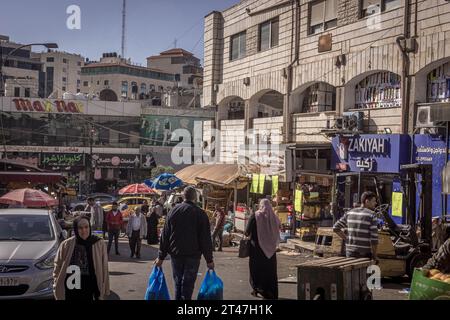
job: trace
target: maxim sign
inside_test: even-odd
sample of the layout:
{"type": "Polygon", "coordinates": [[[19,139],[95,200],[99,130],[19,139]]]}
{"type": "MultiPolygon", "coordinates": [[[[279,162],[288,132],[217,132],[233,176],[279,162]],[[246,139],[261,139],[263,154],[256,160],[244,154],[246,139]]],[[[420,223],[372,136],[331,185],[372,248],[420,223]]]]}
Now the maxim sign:
{"type": "Polygon", "coordinates": [[[37,100],[23,99],[17,98],[12,100],[15,106],[16,111],[42,112],[49,113],[57,112],[58,113],[83,113],[84,109],[83,103],[70,101],[58,100],[51,101],[47,100],[37,100]]]}

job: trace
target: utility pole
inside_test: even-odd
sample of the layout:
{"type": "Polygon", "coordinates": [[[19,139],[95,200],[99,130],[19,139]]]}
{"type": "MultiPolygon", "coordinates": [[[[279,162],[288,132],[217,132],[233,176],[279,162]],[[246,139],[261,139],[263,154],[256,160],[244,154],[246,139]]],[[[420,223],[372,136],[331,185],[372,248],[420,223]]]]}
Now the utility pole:
{"type": "Polygon", "coordinates": [[[122,19],[122,35],[121,48],[121,52],[122,58],[125,58],[125,49],[126,31],[126,0],[123,0],[122,19]]]}

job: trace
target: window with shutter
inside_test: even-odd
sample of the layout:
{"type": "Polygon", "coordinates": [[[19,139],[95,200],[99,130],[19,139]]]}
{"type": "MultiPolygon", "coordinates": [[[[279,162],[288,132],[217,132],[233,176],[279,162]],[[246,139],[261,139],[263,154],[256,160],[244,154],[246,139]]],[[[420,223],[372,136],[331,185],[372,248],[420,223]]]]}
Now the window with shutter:
{"type": "Polygon", "coordinates": [[[337,0],[321,0],[310,4],[310,16],[309,33],[314,34],[328,29],[337,26],[337,0]]]}
{"type": "Polygon", "coordinates": [[[230,59],[231,61],[239,59],[245,57],[246,51],[246,33],[245,31],[238,34],[231,36],[230,45],[230,59]]]}

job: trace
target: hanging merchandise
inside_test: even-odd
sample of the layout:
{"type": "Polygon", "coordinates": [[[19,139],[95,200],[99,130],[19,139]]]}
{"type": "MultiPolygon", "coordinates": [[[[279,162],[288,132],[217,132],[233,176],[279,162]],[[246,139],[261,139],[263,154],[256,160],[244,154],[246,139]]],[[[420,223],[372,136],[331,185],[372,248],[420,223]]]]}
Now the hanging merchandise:
{"type": "Polygon", "coordinates": [[[265,181],[266,175],[262,174],[259,177],[258,193],[260,194],[264,194],[265,181]]]}
{"type": "Polygon", "coordinates": [[[276,195],[278,191],[279,187],[279,177],[277,176],[273,176],[272,179],[272,195],[276,195]]]}
{"type": "Polygon", "coordinates": [[[258,193],[259,176],[258,174],[253,174],[252,177],[252,182],[250,192],[253,193],[258,193]]]}
{"type": "Polygon", "coordinates": [[[295,198],[294,206],[294,210],[297,212],[302,212],[303,198],[303,191],[301,190],[296,189],[295,191],[295,195],[294,200],[295,198]]]}
{"type": "Polygon", "coordinates": [[[399,192],[393,192],[392,195],[392,216],[398,217],[402,217],[403,215],[403,193],[399,192]]]}
{"type": "Polygon", "coordinates": [[[94,178],[95,180],[99,180],[102,179],[101,169],[99,168],[95,168],[94,178]]]}
{"type": "Polygon", "coordinates": [[[109,168],[107,172],[107,180],[111,181],[114,180],[114,169],[110,168],[109,168]]]}

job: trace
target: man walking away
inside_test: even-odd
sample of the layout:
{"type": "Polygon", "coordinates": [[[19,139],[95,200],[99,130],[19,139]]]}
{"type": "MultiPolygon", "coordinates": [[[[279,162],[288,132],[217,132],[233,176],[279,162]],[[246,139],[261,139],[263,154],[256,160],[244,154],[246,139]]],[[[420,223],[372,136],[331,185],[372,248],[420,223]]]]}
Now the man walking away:
{"type": "Polygon", "coordinates": [[[101,230],[103,225],[103,210],[100,204],[99,203],[95,203],[95,199],[91,197],[86,201],[88,202],[86,208],[85,206],[85,211],[90,213],[89,217],[92,228],[92,230],[101,230]]]}
{"type": "Polygon", "coordinates": [[[137,207],[134,213],[130,216],[127,227],[127,234],[129,238],[129,243],[131,252],[130,257],[133,258],[135,254],[138,260],[141,258],[140,252],[142,239],[147,233],[147,225],[145,217],[141,212],[141,207],[137,207]]]}
{"type": "Polygon", "coordinates": [[[361,207],[352,209],[346,213],[344,215],[334,226],[333,229],[346,243],[346,257],[365,258],[369,258],[377,260],[377,252],[378,238],[377,219],[373,210],[377,207],[377,196],[372,192],[364,192],[361,197],[361,207]]]}
{"type": "Polygon", "coordinates": [[[172,209],[167,216],[161,238],[159,256],[155,263],[160,268],[167,254],[171,255],[172,268],[175,285],[175,292],[176,300],[191,300],[200,263],[201,256],[203,255],[206,261],[208,269],[214,269],[212,249],[212,245],[209,219],[205,212],[194,204],[196,197],[196,190],[192,187],[186,187],[183,193],[185,201],[172,209]]]}
{"type": "Polygon", "coordinates": [[[118,209],[118,205],[117,202],[113,202],[112,207],[112,211],[108,212],[106,220],[107,220],[108,228],[108,254],[109,254],[113,240],[114,238],[116,255],[120,255],[118,248],[118,242],[121,228],[123,223],[123,219],[122,214],[118,209]]]}
{"type": "Polygon", "coordinates": [[[222,251],[223,241],[223,233],[225,222],[225,213],[223,209],[221,208],[219,204],[216,204],[215,209],[215,220],[216,222],[212,237],[212,241],[213,251],[215,251],[215,242],[216,238],[219,238],[219,245],[218,252],[222,251]]]}

